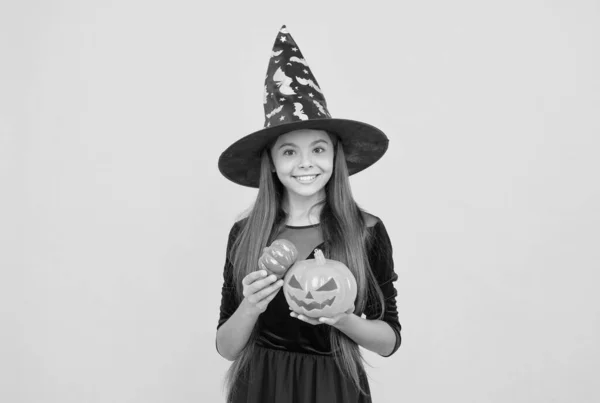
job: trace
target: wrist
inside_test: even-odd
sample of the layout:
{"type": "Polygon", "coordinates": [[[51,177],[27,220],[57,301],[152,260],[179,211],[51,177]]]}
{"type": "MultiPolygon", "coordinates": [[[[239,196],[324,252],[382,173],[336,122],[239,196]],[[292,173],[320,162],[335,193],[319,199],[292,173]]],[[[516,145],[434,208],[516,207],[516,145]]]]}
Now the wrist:
{"type": "Polygon", "coordinates": [[[261,312],[257,311],[257,309],[248,302],[246,298],[244,298],[240,304],[240,308],[241,312],[240,312],[243,316],[249,318],[247,319],[255,320],[257,319],[261,312]]]}
{"type": "Polygon", "coordinates": [[[356,319],[360,319],[354,313],[350,313],[345,315],[338,320],[334,325],[334,327],[341,331],[343,331],[348,328],[352,326],[352,324],[355,320],[356,319]]]}

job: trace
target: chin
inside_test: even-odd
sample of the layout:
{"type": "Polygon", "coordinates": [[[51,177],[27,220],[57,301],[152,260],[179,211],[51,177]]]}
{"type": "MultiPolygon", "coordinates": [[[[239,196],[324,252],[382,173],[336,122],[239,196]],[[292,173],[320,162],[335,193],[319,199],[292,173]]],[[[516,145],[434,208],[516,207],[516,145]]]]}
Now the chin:
{"type": "Polygon", "coordinates": [[[310,197],[315,195],[323,190],[325,186],[317,185],[308,186],[304,185],[299,185],[296,183],[289,183],[287,187],[288,191],[290,191],[300,196],[306,197],[310,197]]]}
{"type": "Polygon", "coordinates": [[[320,191],[322,189],[318,189],[314,191],[306,191],[306,190],[302,192],[300,191],[293,191],[298,195],[304,197],[311,197],[317,195],[320,191]]]}

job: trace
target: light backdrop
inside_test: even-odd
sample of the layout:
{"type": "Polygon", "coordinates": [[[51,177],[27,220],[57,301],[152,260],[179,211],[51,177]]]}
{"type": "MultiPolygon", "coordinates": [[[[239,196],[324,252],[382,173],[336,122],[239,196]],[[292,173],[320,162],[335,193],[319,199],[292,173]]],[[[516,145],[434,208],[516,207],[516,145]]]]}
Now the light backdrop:
{"type": "Polygon", "coordinates": [[[81,1],[58,1],[0,2],[0,401],[13,403],[222,402],[220,383],[229,363],[216,353],[215,338],[227,234],[235,219],[251,204],[256,192],[228,182],[217,170],[217,157],[231,142],[263,126],[263,82],[272,45],[280,26],[286,24],[318,79],[333,116],[361,120],[379,127],[391,138],[388,152],[378,164],[351,178],[358,204],[383,219],[393,242],[403,343],[396,355],[386,359],[366,352],[375,403],[420,402],[599,402],[597,378],[599,372],[600,300],[597,290],[600,278],[600,161],[600,7],[597,1],[532,1],[319,2],[81,1]]]}

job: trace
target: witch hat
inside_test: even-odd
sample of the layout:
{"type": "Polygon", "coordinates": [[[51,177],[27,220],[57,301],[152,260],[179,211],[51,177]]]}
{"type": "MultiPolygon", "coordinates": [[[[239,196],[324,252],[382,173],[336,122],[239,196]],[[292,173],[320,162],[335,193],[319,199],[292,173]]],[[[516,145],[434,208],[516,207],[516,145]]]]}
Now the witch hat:
{"type": "Polygon", "coordinates": [[[328,110],[324,94],[295,41],[284,24],[277,35],[272,51],[265,80],[265,91],[263,100],[265,117],[263,128],[238,140],[226,149],[221,155],[218,162],[220,172],[228,179],[243,186],[258,187],[259,183],[262,150],[282,134],[299,129],[319,129],[337,135],[343,146],[349,175],[360,172],[378,161],[386,153],[389,140],[381,130],[368,124],[353,120],[332,118],[328,110]]]}

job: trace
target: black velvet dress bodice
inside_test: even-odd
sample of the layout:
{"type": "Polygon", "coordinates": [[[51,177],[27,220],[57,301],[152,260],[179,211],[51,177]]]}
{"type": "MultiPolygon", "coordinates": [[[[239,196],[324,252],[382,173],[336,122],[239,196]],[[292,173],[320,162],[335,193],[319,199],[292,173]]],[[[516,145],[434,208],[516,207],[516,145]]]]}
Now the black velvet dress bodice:
{"type": "MultiPolygon", "coordinates": [[[[281,289],[259,318],[257,323],[259,334],[257,345],[263,348],[329,356],[333,355],[329,335],[329,325],[311,325],[290,316],[290,310],[282,290],[281,289]]],[[[397,292],[393,284],[398,278],[394,270],[392,255],[392,246],[383,222],[379,220],[368,229],[367,253],[371,269],[384,296],[385,302],[382,320],[386,322],[396,333],[396,343],[392,355],[401,344],[400,325],[396,305],[397,292]]],[[[299,252],[298,260],[310,259],[314,257],[314,249],[324,246],[319,224],[305,227],[285,227],[276,238],[289,240],[295,244],[299,252]]],[[[224,279],[218,328],[233,314],[239,305],[235,297],[235,290],[233,282],[233,269],[229,256],[229,252],[241,225],[242,221],[233,225],[230,233],[224,270],[224,279]]],[[[367,319],[378,319],[382,309],[376,301],[367,301],[367,307],[363,313],[367,319]]]]}

